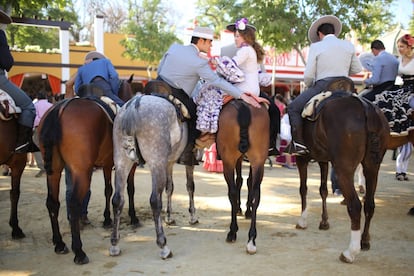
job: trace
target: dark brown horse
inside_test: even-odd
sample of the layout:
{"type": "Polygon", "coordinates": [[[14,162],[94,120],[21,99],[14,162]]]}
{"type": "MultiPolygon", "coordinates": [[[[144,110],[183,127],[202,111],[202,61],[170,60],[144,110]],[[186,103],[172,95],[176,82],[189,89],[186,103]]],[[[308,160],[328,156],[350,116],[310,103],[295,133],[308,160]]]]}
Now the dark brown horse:
{"type": "MultiPolygon", "coordinates": [[[[102,167],[104,176],[106,204],[104,214],[104,226],[110,227],[112,223],[110,216],[110,199],[112,192],[111,176],[113,165],[113,146],[112,137],[113,121],[99,104],[93,100],[82,98],[75,98],[56,103],[43,118],[39,126],[40,140],[40,148],[43,153],[47,175],[48,196],[46,204],[48,209],[53,231],[53,241],[56,253],[61,254],[68,253],[68,249],[62,239],[59,228],[58,217],[60,204],[59,199],[59,193],[61,173],[65,166],[71,171],[73,186],[72,196],[69,201],[72,238],[72,249],[75,254],[74,263],[79,264],[87,264],[89,260],[82,248],[80,233],[79,220],[82,202],[89,189],[94,167],[102,167]]],[[[133,97],[129,82],[123,82],[119,95],[121,99],[126,100],[133,97]]],[[[130,198],[133,202],[134,187],[133,182],[134,167],[128,179],[130,198]]],[[[136,226],[139,222],[134,209],[130,209],[131,223],[136,226]]]]}
{"type": "MultiPolygon", "coordinates": [[[[370,223],[374,213],[374,196],[376,189],[379,169],[388,144],[389,136],[389,128],[385,117],[381,111],[371,103],[352,95],[336,98],[327,102],[320,112],[318,117],[315,121],[304,120],[304,134],[305,142],[311,153],[304,156],[297,156],[296,161],[300,176],[300,192],[302,204],[302,214],[296,228],[304,230],[307,226],[307,203],[306,199],[307,189],[307,166],[312,159],[319,163],[321,174],[320,194],[322,199],[322,219],[318,229],[325,230],[329,228],[326,200],[328,193],[327,186],[328,162],[332,163],[338,178],[338,182],[345,199],[349,216],[351,220],[351,238],[349,248],[342,252],[340,258],[343,262],[352,263],[361,248],[367,251],[370,247],[370,238],[369,231],[370,223]],[[363,232],[361,237],[360,219],[362,206],[354,187],[354,172],[359,164],[362,164],[366,182],[366,192],[364,205],[365,223],[363,232]]],[[[334,94],[340,92],[334,90],[334,94]]]]}
{"type": "Polygon", "coordinates": [[[9,223],[12,229],[12,239],[20,239],[25,237],[25,235],[19,226],[18,221],[18,203],[20,195],[20,183],[22,174],[26,165],[27,158],[27,154],[23,153],[19,154],[14,153],[17,139],[17,130],[18,124],[17,119],[12,115],[6,120],[0,119],[0,165],[5,164],[9,166],[11,170],[11,188],[10,193],[11,207],[9,223]]]}
{"type": "Polygon", "coordinates": [[[255,240],[257,235],[256,228],[256,214],[260,199],[260,188],[264,172],[264,165],[268,156],[269,138],[269,119],[268,112],[265,107],[255,108],[246,104],[239,100],[234,100],[224,106],[219,117],[219,124],[216,141],[217,141],[217,150],[223,162],[224,175],[228,188],[228,195],[231,205],[231,220],[230,229],[226,239],[227,242],[236,242],[238,228],[237,221],[237,215],[240,210],[240,192],[242,184],[241,171],[243,157],[246,156],[250,163],[250,167],[249,176],[247,181],[248,189],[248,193],[246,217],[251,217],[251,222],[246,249],[249,254],[256,254],[256,245],[255,240]],[[235,182],[235,170],[238,175],[235,182]]]}

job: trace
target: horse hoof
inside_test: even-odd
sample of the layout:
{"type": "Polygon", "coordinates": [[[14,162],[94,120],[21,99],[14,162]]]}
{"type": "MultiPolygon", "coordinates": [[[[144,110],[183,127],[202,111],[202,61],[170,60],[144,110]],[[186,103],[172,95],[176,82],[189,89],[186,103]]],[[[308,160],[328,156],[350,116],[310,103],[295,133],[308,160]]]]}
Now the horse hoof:
{"type": "Polygon", "coordinates": [[[118,246],[111,246],[109,250],[109,255],[112,256],[119,256],[121,253],[120,247],[118,246]]]}
{"type": "Polygon", "coordinates": [[[366,251],[368,251],[370,248],[370,243],[368,242],[362,242],[361,240],[361,250],[366,251]]]}
{"type": "Polygon", "coordinates": [[[165,221],[167,225],[173,226],[176,225],[176,221],[173,219],[168,219],[165,221]]]}
{"type": "Polygon", "coordinates": [[[251,255],[252,255],[256,254],[257,250],[257,249],[253,241],[249,241],[247,245],[246,246],[246,252],[251,255]]]}
{"type": "Polygon", "coordinates": [[[240,210],[235,214],[238,216],[243,216],[243,214],[242,210],[240,210]]]}
{"type": "Polygon", "coordinates": [[[69,253],[69,250],[65,244],[66,243],[61,243],[59,246],[58,243],[55,247],[55,253],[58,254],[65,254],[69,253]]]}
{"type": "Polygon", "coordinates": [[[20,228],[16,228],[18,229],[12,231],[12,239],[17,240],[22,239],[26,237],[22,230],[20,228]]]}
{"type": "Polygon", "coordinates": [[[81,257],[75,256],[74,261],[75,264],[81,265],[89,263],[89,259],[85,254],[81,254],[85,256],[81,257]]]}
{"type": "Polygon", "coordinates": [[[296,229],[304,230],[307,229],[307,226],[301,226],[300,224],[296,224],[296,229]]]}
{"type": "Polygon", "coordinates": [[[353,259],[347,258],[342,252],[339,258],[342,262],[351,264],[352,262],[353,264],[353,259]]]}
{"type": "Polygon", "coordinates": [[[246,210],[245,215],[245,219],[251,219],[252,218],[252,214],[251,210],[246,210]]]}
{"type": "Polygon", "coordinates": [[[190,225],[195,225],[199,223],[199,220],[195,218],[191,218],[189,222],[190,225]]]}
{"type": "Polygon", "coordinates": [[[141,227],[142,225],[139,220],[139,219],[135,217],[136,218],[131,218],[131,222],[130,223],[133,229],[135,229],[141,227]]]}
{"type": "Polygon", "coordinates": [[[112,223],[113,223],[111,219],[105,219],[103,223],[103,228],[106,229],[110,229],[112,227],[112,223]]]}
{"type": "Polygon", "coordinates": [[[413,207],[408,211],[407,215],[409,215],[414,216],[414,207],[413,207]]]}
{"type": "Polygon", "coordinates": [[[162,248],[160,253],[160,257],[164,260],[168,258],[170,258],[174,255],[172,253],[168,247],[169,246],[164,246],[164,248],[162,248]]]}
{"type": "Polygon", "coordinates": [[[226,239],[226,242],[230,243],[234,243],[236,240],[237,235],[235,234],[231,234],[233,233],[229,232],[226,239]]]}
{"type": "Polygon", "coordinates": [[[319,226],[319,230],[328,230],[329,228],[330,227],[328,222],[324,223],[321,222],[319,226]]]}

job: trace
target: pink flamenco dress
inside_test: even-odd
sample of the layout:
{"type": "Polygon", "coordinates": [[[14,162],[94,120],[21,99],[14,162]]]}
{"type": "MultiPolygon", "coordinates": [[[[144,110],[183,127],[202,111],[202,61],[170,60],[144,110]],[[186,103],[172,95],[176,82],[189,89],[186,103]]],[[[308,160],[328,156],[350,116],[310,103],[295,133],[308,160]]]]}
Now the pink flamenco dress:
{"type": "Polygon", "coordinates": [[[223,172],[223,165],[222,160],[218,160],[217,157],[216,142],[209,147],[209,148],[204,151],[204,159],[203,168],[207,170],[209,172],[223,172]]]}

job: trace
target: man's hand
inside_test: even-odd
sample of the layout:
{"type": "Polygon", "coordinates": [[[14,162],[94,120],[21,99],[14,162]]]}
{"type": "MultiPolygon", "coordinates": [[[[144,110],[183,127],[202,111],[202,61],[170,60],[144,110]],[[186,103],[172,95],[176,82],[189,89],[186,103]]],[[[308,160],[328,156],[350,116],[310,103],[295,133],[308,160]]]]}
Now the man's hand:
{"type": "Polygon", "coordinates": [[[254,98],[245,93],[243,93],[240,98],[247,103],[257,108],[260,108],[261,106],[254,98]]]}

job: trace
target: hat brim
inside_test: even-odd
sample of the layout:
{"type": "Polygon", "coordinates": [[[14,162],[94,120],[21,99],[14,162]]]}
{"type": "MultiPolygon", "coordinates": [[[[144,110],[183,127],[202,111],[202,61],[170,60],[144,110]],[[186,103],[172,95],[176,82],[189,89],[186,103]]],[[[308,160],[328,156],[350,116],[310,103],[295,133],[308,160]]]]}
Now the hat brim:
{"type": "Polygon", "coordinates": [[[10,16],[4,12],[5,11],[0,10],[0,23],[4,24],[8,24],[12,23],[12,20],[10,16]]]}
{"type": "Polygon", "coordinates": [[[104,59],[107,57],[105,56],[101,53],[97,51],[91,51],[90,53],[89,51],[85,57],[85,61],[89,59],[104,59]]]}
{"type": "Polygon", "coordinates": [[[327,15],[318,19],[311,24],[311,26],[308,31],[308,37],[312,44],[320,40],[317,34],[317,29],[318,31],[319,26],[326,23],[334,25],[335,35],[338,37],[342,30],[342,24],[339,19],[335,16],[331,15],[327,15]]]}
{"type": "MultiPolygon", "coordinates": [[[[230,24],[226,26],[226,29],[232,32],[235,32],[236,30],[235,23],[231,24],[230,24]]],[[[252,26],[254,25],[246,24],[246,27],[249,28],[254,29],[252,30],[257,31],[256,27],[252,26]]]]}

